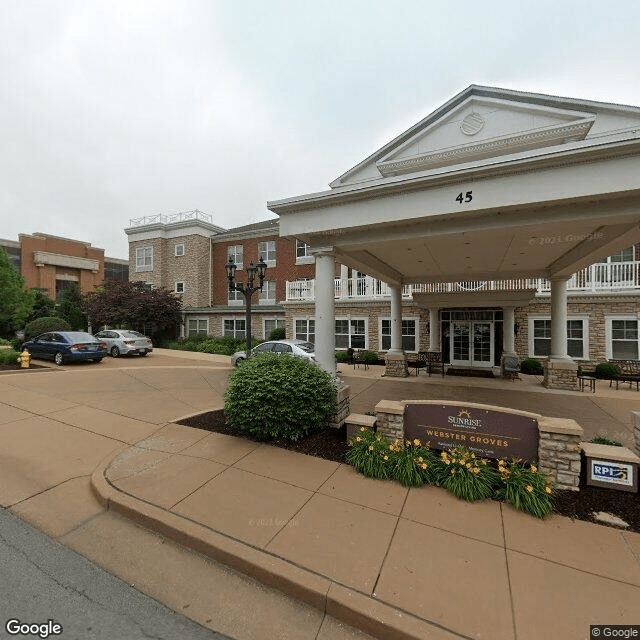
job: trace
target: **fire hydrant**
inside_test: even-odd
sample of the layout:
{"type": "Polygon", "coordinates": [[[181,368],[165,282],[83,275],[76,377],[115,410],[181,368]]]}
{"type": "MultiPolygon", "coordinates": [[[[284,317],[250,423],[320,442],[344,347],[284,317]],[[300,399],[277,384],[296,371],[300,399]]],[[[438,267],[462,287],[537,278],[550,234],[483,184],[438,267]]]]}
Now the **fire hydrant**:
{"type": "Polygon", "coordinates": [[[30,353],[25,349],[20,355],[17,360],[21,365],[22,368],[28,368],[30,367],[30,363],[31,357],[30,353]]]}

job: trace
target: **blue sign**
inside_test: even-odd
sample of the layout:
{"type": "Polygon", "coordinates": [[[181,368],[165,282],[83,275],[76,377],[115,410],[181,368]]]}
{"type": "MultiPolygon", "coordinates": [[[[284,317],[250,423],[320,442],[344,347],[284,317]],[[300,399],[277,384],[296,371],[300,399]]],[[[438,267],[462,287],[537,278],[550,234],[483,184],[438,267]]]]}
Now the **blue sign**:
{"type": "Polygon", "coordinates": [[[631,465],[622,463],[618,463],[607,461],[591,460],[591,475],[592,479],[597,481],[615,484],[621,484],[627,486],[633,486],[633,469],[631,465]]]}

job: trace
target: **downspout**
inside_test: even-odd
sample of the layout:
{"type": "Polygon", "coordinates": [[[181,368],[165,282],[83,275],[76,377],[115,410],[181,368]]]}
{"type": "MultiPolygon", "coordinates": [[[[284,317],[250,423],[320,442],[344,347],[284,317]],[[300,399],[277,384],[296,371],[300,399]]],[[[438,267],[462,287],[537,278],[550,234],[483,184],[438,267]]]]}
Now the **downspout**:
{"type": "Polygon", "coordinates": [[[210,235],[209,241],[210,239],[209,248],[209,306],[211,309],[212,303],[212,238],[210,235]]]}

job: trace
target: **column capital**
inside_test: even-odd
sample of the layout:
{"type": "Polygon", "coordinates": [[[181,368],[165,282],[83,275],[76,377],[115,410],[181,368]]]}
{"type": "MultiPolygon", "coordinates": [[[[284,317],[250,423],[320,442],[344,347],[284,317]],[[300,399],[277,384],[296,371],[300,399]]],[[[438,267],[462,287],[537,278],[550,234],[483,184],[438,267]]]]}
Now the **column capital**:
{"type": "Polygon", "coordinates": [[[323,246],[311,247],[310,250],[311,254],[316,257],[321,256],[326,256],[335,258],[336,256],[335,247],[331,245],[325,245],[323,246]]]}
{"type": "Polygon", "coordinates": [[[571,278],[571,277],[555,275],[549,276],[549,282],[560,283],[568,283],[571,278]]]}

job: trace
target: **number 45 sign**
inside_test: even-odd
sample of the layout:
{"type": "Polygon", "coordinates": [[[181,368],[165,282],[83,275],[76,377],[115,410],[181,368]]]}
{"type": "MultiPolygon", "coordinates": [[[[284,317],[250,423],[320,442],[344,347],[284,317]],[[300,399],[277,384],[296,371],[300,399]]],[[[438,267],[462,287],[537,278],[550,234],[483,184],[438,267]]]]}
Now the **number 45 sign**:
{"type": "Polygon", "coordinates": [[[466,193],[460,192],[455,199],[455,200],[461,204],[466,203],[468,203],[472,201],[472,191],[467,191],[466,193]]]}

